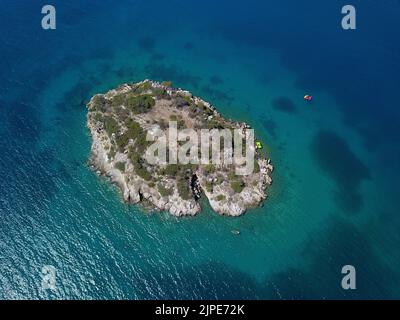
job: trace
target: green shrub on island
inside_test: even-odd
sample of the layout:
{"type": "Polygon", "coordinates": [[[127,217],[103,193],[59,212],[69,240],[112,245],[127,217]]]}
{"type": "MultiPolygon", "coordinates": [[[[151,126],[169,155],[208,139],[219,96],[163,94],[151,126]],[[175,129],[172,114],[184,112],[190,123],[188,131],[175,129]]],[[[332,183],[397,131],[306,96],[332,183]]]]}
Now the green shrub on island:
{"type": "Polygon", "coordinates": [[[192,196],[191,192],[189,188],[189,184],[187,180],[181,178],[177,180],[177,186],[178,192],[180,196],[183,200],[188,200],[192,198],[192,196]]]}
{"type": "Polygon", "coordinates": [[[122,172],[123,174],[125,171],[126,163],[124,162],[119,162],[115,163],[115,168],[122,172]]]}
{"type": "Polygon", "coordinates": [[[214,118],[210,120],[207,120],[205,124],[204,124],[206,128],[211,130],[212,129],[224,129],[224,127],[219,121],[214,118]]]}
{"type": "Polygon", "coordinates": [[[160,84],[165,87],[170,88],[174,85],[173,84],[171,81],[164,81],[160,84]]]}
{"type": "Polygon", "coordinates": [[[97,110],[103,112],[105,112],[107,109],[107,100],[103,97],[105,96],[99,95],[97,95],[93,97],[92,102],[92,109],[90,110],[97,110]]]}
{"type": "MultiPolygon", "coordinates": [[[[209,108],[205,106],[203,107],[204,115],[209,116],[213,116],[214,112],[209,108]]],[[[215,117],[214,119],[216,119],[215,117]]]]}
{"type": "Polygon", "coordinates": [[[103,122],[103,114],[100,112],[96,112],[94,115],[94,120],[98,122],[103,122]]]}
{"type": "Polygon", "coordinates": [[[184,129],[186,128],[186,124],[182,116],[178,115],[172,114],[169,119],[170,121],[174,121],[177,122],[177,129],[180,130],[184,129]]]}
{"type": "Polygon", "coordinates": [[[150,82],[148,81],[146,81],[140,84],[131,84],[131,86],[133,86],[132,90],[129,92],[136,94],[136,95],[139,94],[146,93],[153,88],[150,82]]]}
{"type": "Polygon", "coordinates": [[[256,162],[255,160],[254,165],[254,173],[259,173],[260,171],[260,166],[257,160],[256,162]]]}
{"type": "Polygon", "coordinates": [[[146,134],[147,133],[143,132],[136,136],[135,142],[135,146],[138,152],[140,153],[144,153],[149,144],[151,144],[151,142],[146,140],[146,134]]]}
{"type": "Polygon", "coordinates": [[[209,164],[204,166],[204,171],[207,173],[205,174],[209,174],[214,173],[216,168],[215,167],[213,164],[209,164]]]}
{"type": "Polygon", "coordinates": [[[151,141],[147,141],[146,138],[147,134],[139,124],[132,119],[130,118],[125,121],[125,124],[127,128],[128,129],[126,133],[129,138],[135,141],[135,146],[137,150],[138,154],[144,152],[146,147],[151,143],[151,141]]]}
{"type": "Polygon", "coordinates": [[[179,119],[177,123],[177,129],[180,130],[185,129],[186,127],[185,121],[183,119],[179,119]]]}
{"type": "Polygon", "coordinates": [[[203,102],[199,101],[197,104],[197,107],[203,110],[206,110],[206,107],[203,102]]]}
{"type": "Polygon", "coordinates": [[[125,93],[118,93],[120,94],[116,94],[112,99],[112,105],[113,107],[117,107],[123,105],[125,101],[126,95],[125,93]]]}
{"type": "Polygon", "coordinates": [[[226,198],[226,196],[222,194],[221,194],[217,196],[216,199],[218,201],[224,201],[226,198]]]}
{"type": "Polygon", "coordinates": [[[189,97],[183,96],[177,96],[175,99],[175,105],[180,108],[191,105],[191,101],[189,97]]]}
{"type": "Polygon", "coordinates": [[[213,186],[212,182],[207,181],[205,185],[206,191],[211,193],[212,191],[213,193],[213,186]]]}
{"type": "Polygon", "coordinates": [[[121,107],[123,106],[117,106],[119,107],[114,107],[114,111],[118,118],[119,119],[123,121],[124,121],[129,118],[130,113],[128,109],[121,107]]]}
{"type": "Polygon", "coordinates": [[[118,123],[114,118],[109,116],[105,116],[104,119],[104,126],[107,133],[110,138],[112,134],[117,132],[119,128],[118,123]]]}
{"type": "Polygon", "coordinates": [[[137,175],[144,179],[144,180],[148,181],[152,180],[152,176],[151,175],[143,165],[143,160],[139,155],[138,153],[137,153],[131,148],[128,153],[128,157],[132,164],[137,175]]]}
{"type": "Polygon", "coordinates": [[[92,102],[97,105],[105,104],[106,100],[103,95],[99,94],[98,94],[93,97],[92,102]]]}
{"type": "Polygon", "coordinates": [[[234,169],[230,171],[229,171],[228,175],[228,179],[231,181],[236,179],[237,176],[234,169]]]}
{"type": "Polygon", "coordinates": [[[190,163],[186,164],[181,164],[180,167],[181,171],[184,172],[191,174],[192,174],[192,172],[196,170],[198,166],[197,164],[193,164],[190,163]]]}
{"type": "Polygon", "coordinates": [[[173,193],[171,189],[168,189],[164,187],[160,182],[157,186],[159,192],[162,197],[164,197],[172,195],[172,193],[173,193]]]}
{"type": "Polygon", "coordinates": [[[115,141],[118,148],[120,152],[123,152],[128,144],[130,139],[129,133],[127,132],[124,133],[120,135],[116,136],[115,141]]]}
{"type": "Polygon", "coordinates": [[[231,187],[235,193],[241,193],[245,186],[246,185],[242,182],[244,181],[237,180],[236,181],[232,181],[231,183],[231,187]]]}
{"type": "Polygon", "coordinates": [[[179,168],[178,164],[169,164],[161,171],[163,171],[163,175],[164,174],[171,177],[175,177],[178,173],[180,170],[180,166],[179,168]]]}
{"type": "Polygon", "coordinates": [[[224,182],[224,178],[220,175],[218,175],[216,183],[218,185],[222,184],[224,182]]]}
{"type": "Polygon", "coordinates": [[[166,91],[166,90],[161,88],[155,87],[157,88],[152,88],[152,93],[156,98],[160,99],[169,97],[169,96],[166,91]]]}
{"type": "Polygon", "coordinates": [[[138,92],[145,92],[151,89],[152,87],[151,83],[148,81],[146,81],[144,82],[137,87],[138,92]]]}
{"type": "Polygon", "coordinates": [[[131,118],[127,118],[129,119],[126,119],[125,124],[133,139],[136,136],[143,134],[144,131],[140,124],[135,121],[131,118]]]}
{"type": "Polygon", "coordinates": [[[144,180],[149,181],[153,178],[152,177],[151,174],[144,168],[142,167],[140,168],[136,171],[138,175],[144,179],[144,180]]]}
{"type": "Polygon", "coordinates": [[[108,154],[109,159],[113,159],[115,157],[116,153],[114,146],[111,146],[110,150],[108,154]]]}
{"type": "Polygon", "coordinates": [[[197,106],[195,105],[190,105],[189,108],[189,113],[190,117],[194,118],[199,112],[199,110],[197,106]]]}
{"type": "Polygon", "coordinates": [[[153,97],[152,96],[148,94],[144,94],[140,95],[129,94],[126,99],[126,106],[131,109],[132,112],[136,114],[144,113],[148,111],[155,105],[155,101],[153,97]]]}
{"type": "Polygon", "coordinates": [[[167,122],[165,119],[160,119],[158,122],[158,124],[161,130],[166,130],[169,126],[168,120],[167,122]]]}

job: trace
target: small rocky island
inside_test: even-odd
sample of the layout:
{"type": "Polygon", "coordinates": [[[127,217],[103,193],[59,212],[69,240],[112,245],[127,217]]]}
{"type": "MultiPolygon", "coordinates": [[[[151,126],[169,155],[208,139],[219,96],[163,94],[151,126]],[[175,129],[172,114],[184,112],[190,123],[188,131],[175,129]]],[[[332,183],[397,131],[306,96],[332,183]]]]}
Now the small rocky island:
{"type": "Polygon", "coordinates": [[[131,203],[141,203],[150,208],[167,211],[174,216],[194,215],[201,211],[199,200],[204,195],[208,200],[213,210],[221,214],[232,216],[238,216],[244,213],[247,209],[259,206],[266,197],[267,188],[272,182],[270,174],[273,170],[270,160],[265,159],[254,145],[249,146],[254,152],[254,170],[248,175],[236,175],[235,164],[200,164],[187,163],[189,164],[148,163],[144,156],[147,149],[153,142],[147,140],[150,132],[167,132],[170,122],[177,123],[177,129],[193,129],[200,132],[201,129],[238,129],[240,133],[251,127],[246,124],[224,119],[211,104],[182,89],[173,88],[170,82],[157,82],[146,80],[138,83],[125,84],[104,94],[96,94],[88,104],[87,124],[92,137],[90,166],[100,174],[107,176],[121,188],[124,200],[131,203]]]}

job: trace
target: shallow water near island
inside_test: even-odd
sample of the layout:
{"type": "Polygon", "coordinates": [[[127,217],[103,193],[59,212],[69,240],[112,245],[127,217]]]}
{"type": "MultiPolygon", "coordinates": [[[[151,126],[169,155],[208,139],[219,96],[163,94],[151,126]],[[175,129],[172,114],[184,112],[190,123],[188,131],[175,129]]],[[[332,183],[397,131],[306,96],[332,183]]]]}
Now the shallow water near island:
{"type": "Polygon", "coordinates": [[[40,3],[19,4],[9,0],[0,16],[2,32],[0,71],[1,141],[0,178],[0,298],[154,299],[161,298],[195,299],[232,298],[288,299],[309,298],[398,298],[400,282],[399,263],[398,173],[400,156],[398,128],[400,117],[395,98],[395,84],[400,82],[400,53],[396,40],[400,29],[397,23],[400,5],[393,1],[381,5],[368,0],[359,4],[361,21],[365,20],[365,28],[354,34],[344,34],[337,23],[340,6],[309,1],[305,6],[288,0],[278,4],[256,2],[246,7],[229,1],[229,16],[225,2],[193,4],[174,1],[154,7],[143,1],[99,2],[55,1],[59,12],[57,31],[47,33],[39,28],[40,3]],[[193,218],[176,218],[164,213],[146,212],[139,207],[124,204],[116,187],[90,170],[87,164],[91,141],[86,125],[85,104],[94,93],[106,91],[124,82],[135,82],[146,78],[171,81],[212,103],[226,117],[250,123],[275,165],[274,181],[264,205],[239,218],[220,217],[203,201],[204,212],[193,218]],[[347,264],[356,266],[358,290],[348,292],[341,289],[341,268],[347,264]],[[41,271],[44,265],[53,265],[57,272],[57,291],[42,290],[41,271]],[[384,29],[372,21],[378,11],[392,28],[384,29]],[[274,27],[283,13],[287,18],[278,30],[274,27]],[[313,94],[311,105],[303,101],[304,94],[313,94]],[[311,33],[314,38],[312,49],[306,41],[311,33]],[[231,230],[240,230],[240,235],[233,234],[231,230]],[[307,14],[294,14],[298,9],[307,14]],[[364,94],[372,89],[375,95],[364,94]]]}

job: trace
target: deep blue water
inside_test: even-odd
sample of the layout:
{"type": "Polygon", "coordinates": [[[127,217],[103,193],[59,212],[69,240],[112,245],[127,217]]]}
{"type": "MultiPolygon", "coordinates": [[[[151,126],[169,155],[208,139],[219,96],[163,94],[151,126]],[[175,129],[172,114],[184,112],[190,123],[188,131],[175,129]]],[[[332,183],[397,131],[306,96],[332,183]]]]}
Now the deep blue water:
{"type": "Polygon", "coordinates": [[[285,299],[400,298],[399,204],[400,152],[400,105],[398,97],[400,78],[400,1],[351,0],[357,11],[357,31],[344,31],[341,27],[341,9],[348,1],[197,1],[52,1],[57,10],[57,30],[41,30],[41,1],[4,1],[0,2],[0,229],[0,299],[30,298],[71,299],[238,298],[285,299]],[[90,171],[86,164],[90,149],[90,139],[85,124],[85,104],[93,93],[106,91],[124,82],[146,79],[168,80],[209,100],[226,116],[250,123],[264,142],[275,165],[274,182],[264,206],[238,218],[219,217],[204,204],[204,212],[194,218],[176,219],[164,213],[147,213],[136,207],[123,204],[117,189],[90,171]],[[347,292],[341,288],[341,267],[348,263],[357,269],[357,290],[347,292]],[[52,264],[57,270],[57,291],[44,290],[41,285],[41,268],[52,264]],[[304,104],[303,94],[313,94],[313,104],[304,104]],[[240,237],[232,235],[231,229],[241,229],[240,237]]]}

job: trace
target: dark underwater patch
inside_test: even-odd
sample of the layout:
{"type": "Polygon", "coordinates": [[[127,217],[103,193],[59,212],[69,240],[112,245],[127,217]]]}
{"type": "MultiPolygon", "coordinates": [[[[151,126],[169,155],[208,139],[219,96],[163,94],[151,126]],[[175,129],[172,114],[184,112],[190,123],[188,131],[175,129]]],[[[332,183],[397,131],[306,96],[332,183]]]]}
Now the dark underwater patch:
{"type": "Polygon", "coordinates": [[[368,169],[350,148],[345,140],[333,132],[329,131],[321,130],[316,135],[311,145],[311,151],[318,166],[330,176],[336,182],[337,188],[335,197],[340,208],[350,212],[357,212],[361,209],[362,203],[362,196],[358,190],[362,181],[370,178],[370,173],[368,169]]]}
{"type": "Polygon", "coordinates": [[[276,130],[277,126],[275,121],[270,118],[262,118],[261,117],[260,122],[270,136],[275,139],[277,137],[276,132],[276,130]]]}
{"type": "Polygon", "coordinates": [[[122,66],[115,71],[116,74],[119,78],[124,79],[122,82],[126,82],[132,81],[137,73],[136,69],[134,67],[128,66],[122,66]],[[129,78],[129,81],[128,80],[129,78]]]}
{"type": "Polygon", "coordinates": [[[147,77],[154,80],[162,81],[171,80],[175,84],[185,86],[185,87],[190,86],[197,88],[202,78],[194,76],[188,72],[181,69],[174,65],[154,64],[150,64],[145,66],[144,70],[147,74],[147,77]]]}
{"type": "Polygon", "coordinates": [[[151,37],[141,37],[137,42],[138,46],[142,49],[147,52],[153,52],[156,46],[156,42],[155,38],[151,37]]]}
{"type": "Polygon", "coordinates": [[[204,94],[209,98],[216,100],[225,101],[223,102],[228,104],[232,103],[235,100],[234,97],[233,97],[221,90],[216,89],[211,86],[207,85],[204,85],[201,89],[204,94]]]}
{"type": "MultiPolygon", "coordinates": [[[[252,276],[219,262],[211,262],[200,265],[195,268],[185,268],[177,264],[175,272],[167,272],[167,270],[159,270],[149,265],[149,272],[154,276],[146,280],[151,284],[145,286],[149,288],[157,287],[161,289],[153,293],[156,295],[151,298],[160,299],[236,299],[260,299],[265,296],[266,291],[263,285],[257,282],[252,276]],[[176,278],[176,274],[179,274],[179,282],[176,278]]],[[[135,287],[143,287],[142,279],[133,279],[136,283],[135,287]]],[[[148,297],[148,293],[144,287],[143,298],[148,297]]]]}
{"type": "MultiPolygon", "coordinates": [[[[398,15],[400,11],[398,6],[390,6],[381,1],[376,1],[363,10],[364,20],[371,22],[355,33],[345,32],[339,27],[332,27],[338,24],[338,12],[340,8],[336,2],[323,4],[312,1],[300,4],[292,1],[291,5],[293,12],[300,9],[305,15],[292,15],[291,22],[283,26],[280,18],[283,6],[279,5],[272,7],[262,2],[253,3],[246,14],[228,17],[210,29],[210,34],[216,29],[238,46],[251,45],[268,53],[272,49],[278,51],[283,64],[299,76],[298,87],[307,92],[316,95],[318,91],[323,90],[335,98],[337,106],[343,114],[345,122],[360,133],[368,149],[379,156],[378,145],[389,148],[399,142],[399,134],[400,114],[396,105],[398,98],[395,84],[400,82],[400,65],[393,54],[400,51],[399,42],[391,40],[399,38],[398,15]],[[377,12],[386,17],[385,23],[379,23],[379,19],[373,19],[377,12]],[[371,33],[382,41],[379,46],[370,41],[371,33]],[[280,32],[274,32],[274,25],[282,25],[280,32]],[[302,27],[294,34],[293,29],[297,25],[302,27]],[[324,32],[313,33],[317,27],[324,32]],[[313,34],[311,47],[309,34],[313,34]],[[376,130],[369,130],[369,128],[380,128],[376,130]],[[264,16],[260,16],[261,11],[264,16]]],[[[400,147],[393,151],[396,157],[400,157],[400,147]]]]}
{"type": "Polygon", "coordinates": [[[91,51],[88,58],[91,59],[107,60],[111,60],[114,56],[114,52],[113,49],[108,46],[107,46],[100,48],[96,48],[96,50],[91,51]]]}
{"type": "Polygon", "coordinates": [[[390,298],[390,292],[397,288],[400,280],[394,274],[380,259],[375,253],[374,249],[368,237],[351,224],[335,218],[329,222],[326,232],[317,237],[312,236],[304,248],[304,257],[310,260],[310,266],[303,270],[293,268],[275,275],[267,280],[268,297],[272,299],[319,299],[323,298],[332,299],[367,299],[390,298]],[[344,265],[352,265],[356,268],[357,284],[357,290],[342,290],[341,285],[342,275],[341,270],[344,265]]]}
{"type": "Polygon", "coordinates": [[[213,85],[219,85],[223,83],[223,81],[219,76],[215,75],[214,75],[210,77],[210,83],[213,85]]]}
{"type": "Polygon", "coordinates": [[[213,55],[213,59],[218,63],[221,64],[225,64],[227,60],[227,56],[222,54],[223,53],[217,53],[213,55]]]}
{"type": "Polygon", "coordinates": [[[69,3],[67,10],[58,10],[61,12],[56,14],[60,16],[58,20],[63,24],[66,26],[70,27],[74,27],[81,23],[82,21],[82,17],[88,17],[88,16],[92,11],[91,9],[85,8],[80,4],[82,3],[69,3]]]}
{"type": "Polygon", "coordinates": [[[258,72],[260,73],[255,73],[254,76],[255,80],[259,82],[263,85],[267,85],[271,83],[271,75],[269,73],[265,72],[258,72]]]}
{"type": "Polygon", "coordinates": [[[185,50],[193,50],[195,47],[195,45],[191,42],[186,42],[183,47],[185,50]]]}
{"type": "Polygon", "coordinates": [[[287,113],[297,113],[297,108],[296,106],[290,98],[286,97],[279,97],[274,99],[273,99],[271,103],[272,107],[276,110],[287,113]]]}
{"type": "MultiPolygon", "coordinates": [[[[35,106],[19,101],[13,101],[8,106],[4,103],[5,107],[1,109],[6,115],[6,125],[13,140],[16,140],[16,143],[20,145],[24,145],[28,148],[32,147],[32,143],[34,143],[39,137],[41,133],[41,126],[38,117],[37,111],[35,106]]],[[[20,100],[23,100],[22,96],[20,100]]]]}
{"type": "Polygon", "coordinates": [[[89,100],[91,96],[91,92],[93,91],[93,87],[91,83],[82,81],[77,84],[69,90],[66,93],[64,97],[65,102],[58,105],[64,112],[71,108],[76,109],[84,110],[85,107],[89,100]]]}
{"type": "Polygon", "coordinates": [[[56,177],[51,169],[52,165],[56,161],[53,155],[46,152],[46,151],[38,153],[34,150],[29,149],[25,144],[21,144],[14,136],[7,136],[9,140],[0,144],[0,149],[3,155],[0,164],[0,190],[2,190],[2,199],[7,204],[7,208],[1,208],[2,204],[0,202],[0,210],[5,214],[18,214],[19,212],[29,215],[38,214],[41,208],[45,207],[50,199],[52,199],[57,191],[56,177]],[[23,199],[23,205],[21,206],[21,199],[23,199]]]}
{"type": "Polygon", "coordinates": [[[153,54],[152,54],[150,58],[152,60],[150,61],[157,62],[161,61],[165,59],[165,55],[161,53],[155,53],[153,54]]]}
{"type": "Polygon", "coordinates": [[[380,259],[376,254],[370,240],[359,230],[351,224],[339,219],[327,220],[326,228],[316,235],[311,236],[301,251],[308,263],[305,268],[290,268],[278,273],[270,275],[261,282],[258,281],[248,273],[242,272],[225,264],[218,262],[206,263],[193,268],[186,268],[181,264],[177,264],[173,273],[167,269],[163,270],[149,264],[147,270],[153,277],[145,280],[149,283],[144,287],[143,280],[138,276],[133,274],[132,283],[136,288],[141,288],[140,293],[144,297],[148,297],[149,293],[146,288],[152,288],[156,286],[161,290],[153,291],[152,298],[159,299],[277,299],[363,299],[390,298],[393,291],[399,284],[399,280],[393,273],[380,259]],[[350,290],[346,291],[341,288],[342,272],[342,267],[350,264],[356,268],[357,276],[357,290],[350,290]],[[180,281],[176,281],[178,273],[180,281]]]}

